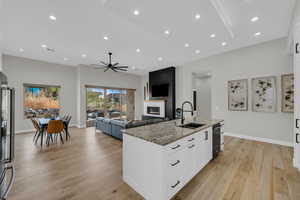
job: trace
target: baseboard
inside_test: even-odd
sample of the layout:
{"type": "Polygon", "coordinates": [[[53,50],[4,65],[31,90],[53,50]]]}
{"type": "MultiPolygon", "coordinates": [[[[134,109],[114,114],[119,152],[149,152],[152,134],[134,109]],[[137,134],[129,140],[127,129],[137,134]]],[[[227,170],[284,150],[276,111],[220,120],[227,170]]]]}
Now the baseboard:
{"type": "Polygon", "coordinates": [[[293,143],[284,141],[276,140],[265,138],[256,137],[245,135],[238,134],[225,132],[224,135],[227,136],[236,137],[238,138],[250,140],[262,142],[274,144],[285,146],[293,147],[293,143]]]}
{"type": "Polygon", "coordinates": [[[74,125],[75,127],[80,128],[86,128],[86,126],[85,125],[81,125],[78,124],[74,125]]]}
{"type": "Polygon", "coordinates": [[[300,170],[300,166],[296,161],[294,157],[293,160],[293,166],[297,169],[298,169],[299,172],[300,170]]]}
{"type": "Polygon", "coordinates": [[[25,133],[35,132],[35,129],[30,129],[26,130],[21,130],[15,131],[16,134],[20,134],[25,133]]]}

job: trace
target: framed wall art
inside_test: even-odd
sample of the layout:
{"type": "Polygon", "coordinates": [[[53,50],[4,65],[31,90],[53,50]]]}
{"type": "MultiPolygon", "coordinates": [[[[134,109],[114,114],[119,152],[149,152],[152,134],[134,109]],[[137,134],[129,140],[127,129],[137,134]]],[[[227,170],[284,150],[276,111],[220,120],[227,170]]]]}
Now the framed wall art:
{"type": "Polygon", "coordinates": [[[241,80],[234,80],[228,81],[228,110],[231,111],[247,111],[248,109],[248,81],[247,79],[243,79],[241,80]]]}
{"type": "Polygon", "coordinates": [[[252,78],[252,110],[256,112],[276,112],[277,100],[276,78],[276,77],[272,76],[268,77],[252,78]]]}
{"type": "Polygon", "coordinates": [[[294,74],[286,74],[281,76],[281,83],[282,99],[281,108],[282,112],[287,112],[291,113],[294,112],[294,74]]]}

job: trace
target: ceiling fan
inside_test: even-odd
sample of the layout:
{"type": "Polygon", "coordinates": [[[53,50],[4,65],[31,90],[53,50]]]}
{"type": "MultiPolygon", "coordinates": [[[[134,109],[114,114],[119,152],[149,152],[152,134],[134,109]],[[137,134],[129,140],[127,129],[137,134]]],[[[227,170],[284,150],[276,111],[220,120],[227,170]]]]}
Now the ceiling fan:
{"type": "Polygon", "coordinates": [[[82,65],[85,66],[91,66],[97,69],[105,69],[104,72],[107,72],[105,71],[111,70],[115,72],[124,71],[128,71],[128,66],[119,66],[119,63],[118,62],[114,63],[112,63],[112,53],[110,52],[108,53],[109,57],[109,62],[107,63],[103,61],[99,61],[101,62],[98,64],[82,65]]]}

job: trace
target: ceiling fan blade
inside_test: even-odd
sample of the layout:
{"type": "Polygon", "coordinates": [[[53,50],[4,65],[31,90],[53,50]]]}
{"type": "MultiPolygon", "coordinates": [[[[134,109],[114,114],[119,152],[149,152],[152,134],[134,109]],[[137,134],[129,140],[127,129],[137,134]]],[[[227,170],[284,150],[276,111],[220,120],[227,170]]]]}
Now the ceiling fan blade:
{"type": "Polygon", "coordinates": [[[115,70],[117,69],[113,68],[109,68],[112,69],[114,72],[119,72],[115,70]]]}
{"type": "Polygon", "coordinates": [[[105,72],[109,70],[110,68],[107,67],[104,71],[105,72]]]}
{"type": "Polygon", "coordinates": [[[114,64],[111,66],[114,67],[118,65],[119,63],[118,62],[114,64]]]}

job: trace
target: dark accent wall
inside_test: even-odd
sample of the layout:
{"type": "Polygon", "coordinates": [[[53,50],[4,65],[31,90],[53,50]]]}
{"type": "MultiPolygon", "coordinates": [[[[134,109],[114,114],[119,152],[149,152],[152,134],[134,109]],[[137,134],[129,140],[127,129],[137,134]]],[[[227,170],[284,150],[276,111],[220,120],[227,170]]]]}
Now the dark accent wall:
{"type": "Polygon", "coordinates": [[[170,119],[174,119],[175,117],[175,95],[175,71],[176,67],[170,67],[168,68],[167,68],[155,71],[149,73],[149,94],[150,100],[165,100],[166,102],[166,117],[170,119]],[[168,96],[166,97],[152,97],[152,86],[154,85],[167,84],[165,83],[169,84],[169,89],[168,96]]]}

